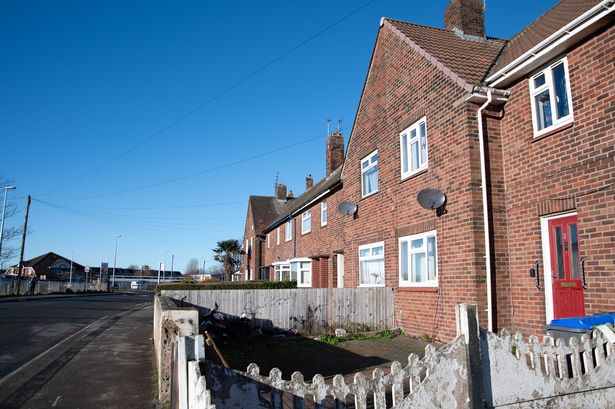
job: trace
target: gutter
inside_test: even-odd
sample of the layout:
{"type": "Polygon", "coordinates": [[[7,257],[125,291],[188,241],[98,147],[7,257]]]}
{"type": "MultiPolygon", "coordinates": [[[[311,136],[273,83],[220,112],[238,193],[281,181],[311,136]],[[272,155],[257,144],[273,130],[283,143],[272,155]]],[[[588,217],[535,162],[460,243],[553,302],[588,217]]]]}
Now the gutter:
{"type": "Polygon", "coordinates": [[[595,24],[615,10],[615,0],[604,0],[569,23],[530,49],[501,69],[486,79],[486,82],[493,86],[503,86],[527,73],[534,66],[540,64],[551,58],[552,54],[556,54],[563,51],[567,42],[573,42],[578,40],[595,24]]]}

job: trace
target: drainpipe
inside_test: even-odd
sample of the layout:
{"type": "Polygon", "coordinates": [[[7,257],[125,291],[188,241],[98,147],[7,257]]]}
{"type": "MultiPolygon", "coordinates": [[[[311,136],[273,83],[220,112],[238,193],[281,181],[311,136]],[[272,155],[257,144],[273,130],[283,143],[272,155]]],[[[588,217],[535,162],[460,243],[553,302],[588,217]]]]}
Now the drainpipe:
{"type": "Polygon", "coordinates": [[[477,114],[479,142],[480,154],[481,180],[483,214],[485,253],[486,268],[487,302],[488,331],[493,332],[492,302],[491,262],[491,253],[489,237],[489,223],[488,204],[486,178],[485,147],[483,129],[482,111],[492,103],[492,92],[488,89],[486,102],[478,109],[477,114]]]}

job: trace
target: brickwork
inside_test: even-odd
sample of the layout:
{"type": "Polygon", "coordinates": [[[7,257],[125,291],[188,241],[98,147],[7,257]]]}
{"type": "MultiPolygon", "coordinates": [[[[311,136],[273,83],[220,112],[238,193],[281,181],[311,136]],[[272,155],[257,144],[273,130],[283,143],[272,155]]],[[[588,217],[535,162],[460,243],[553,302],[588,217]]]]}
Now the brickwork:
{"type": "Polygon", "coordinates": [[[484,311],[486,299],[482,235],[482,219],[477,129],[475,115],[477,107],[463,102],[464,90],[424,58],[412,50],[385,26],[380,32],[345,161],[343,176],[345,198],[359,204],[356,218],[346,219],[343,236],[346,261],[346,287],[360,286],[358,246],[384,240],[386,286],[399,287],[399,237],[437,229],[438,271],[438,286],[433,288],[396,288],[397,322],[405,332],[414,335],[426,334],[443,339],[450,339],[455,333],[454,305],[460,302],[478,303],[484,311]],[[400,132],[425,115],[427,123],[428,145],[428,170],[401,181],[400,132]],[[378,148],[378,193],[362,199],[360,160],[378,148]],[[415,198],[420,190],[428,187],[439,189],[447,195],[447,213],[438,217],[435,211],[422,209],[415,198]]]}
{"type": "Polygon", "coordinates": [[[588,314],[615,310],[615,187],[615,91],[615,66],[612,53],[615,36],[615,30],[612,25],[567,53],[569,69],[574,123],[545,137],[534,139],[532,125],[528,78],[521,79],[511,87],[512,94],[506,106],[506,113],[500,122],[506,195],[506,218],[511,284],[505,286],[506,276],[498,284],[498,296],[502,302],[500,316],[507,327],[529,333],[540,332],[545,322],[545,290],[535,288],[535,280],[527,274],[536,260],[543,261],[540,224],[541,216],[577,211],[580,255],[587,258],[586,268],[588,288],[585,292],[585,309],[588,314]]]}
{"type": "Polygon", "coordinates": [[[444,23],[447,30],[457,29],[462,31],[463,33],[475,36],[484,37],[485,35],[483,4],[483,0],[452,0],[445,11],[444,23]]]}
{"type": "Polygon", "coordinates": [[[256,267],[256,253],[254,243],[257,239],[254,227],[254,220],[252,212],[252,207],[248,204],[246,219],[244,230],[243,240],[240,243],[244,252],[242,256],[242,264],[240,270],[242,274],[242,279],[245,280],[249,279],[254,280],[258,270],[256,267]],[[249,270],[252,274],[247,274],[249,270]],[[249,245],[251,241],[253,245],[249,245]]]}

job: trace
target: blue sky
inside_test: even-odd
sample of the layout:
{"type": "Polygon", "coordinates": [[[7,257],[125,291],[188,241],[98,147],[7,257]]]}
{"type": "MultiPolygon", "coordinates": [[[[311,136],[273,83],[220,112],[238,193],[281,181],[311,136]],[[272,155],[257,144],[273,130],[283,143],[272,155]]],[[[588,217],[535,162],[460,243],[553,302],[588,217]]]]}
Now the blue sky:
{"type": "MultiPolygon", "coordinates": [[[[217,240],[242,237],[248,195],[272,195],[275,175],[298,195],[304,190],[304,177],[310,172],[316,181],[324,177],[325,119],[342,120],[343,133],[348,140],[381,16],[441,27],[447,0],[423,2],[403,0],[297,2],[293,1],[45,1],[7,0],[0,2],[0,98],[1,176],[12,179],[18,189],[9,194],[22,211],[7,224],[22,224],[25,195],[33,195],[26,259],[51,250],[92,266],[108,260],[112,263],[115,236],[120,234],[117,266],[148,264],[155,267],[166,256],[168,269],[174,253],[176,269],[183,269],[193,256],[212,265],[212,251],[217,240]]],[[[487,2],[486,24],[488,36],[509,38],[557,2],[526,0],[515,1],[491,0],[487,2]]]]}

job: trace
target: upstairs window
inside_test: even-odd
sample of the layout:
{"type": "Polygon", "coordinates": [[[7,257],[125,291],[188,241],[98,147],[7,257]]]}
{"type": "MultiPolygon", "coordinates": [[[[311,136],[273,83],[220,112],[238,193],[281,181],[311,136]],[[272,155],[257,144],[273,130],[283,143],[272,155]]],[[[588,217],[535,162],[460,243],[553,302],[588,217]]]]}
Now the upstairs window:
{"type": "Polygon", "coordinates": [[[378,242],[359,247],[360,286],[384,286],[384,242],[378,242]]]}
{"type": "Polygon", "coordinates": [[[268,250],[270,247],[270,236],[269,232],[266,236],[266,243],[268,250]]]}
{"type": "Polygon", "coordinates": [[[280,245],[280,239],[281,233],[280,228],[279,226],[276,230],[276,245],[280,245]]]}
{"type": "Polygon", "coordinates": [[[326,226],[328,222],[328,204],[326,200],[325,199],[322,203],[321,201],[321,226],[326,226]]]}
{"type": "Polygon", "coordinates": [[[431,231],[425,233],[399,238],[399,278],[400,286],[413,286],[434,287],[438,285],[437,278],[437,262],[436,239],[436,231],[431,231]]]}
{"type": "Polygon", "coordinates": [[[403,179],[421,171],[427,168],[427,141],[426,118],[424,117],[400,133],[401,167],[401,178],[403,179]]]}
{"type": "Polygon", "coordinates": [[[378,190],[378,151],[376,150],[363,159],[361,160],[362,188],[362,197],[366,197],[377,192],[378,190]]]}
{"type": "Polygon", "coordinates": [[[285,241],[289,241],[292,240],[292,220],[290,220],[286,223],[285,228],[285,241]]]}
{"type": "Polygon", "coordinates": [[[311,232],[311,220],[312,222],[311,215],[311,210],[308,210],[302,214],[302,234],[306,234],[310,232],[311,232]]]}
{"type": "Polygon", "coordinates": [[[539,136],[562,125],[569,123],[573,120],[568,72],[567,59],[564,58],[535,75],[531,77],[529,82],[534,133],[534,136],[539,136]]]}

